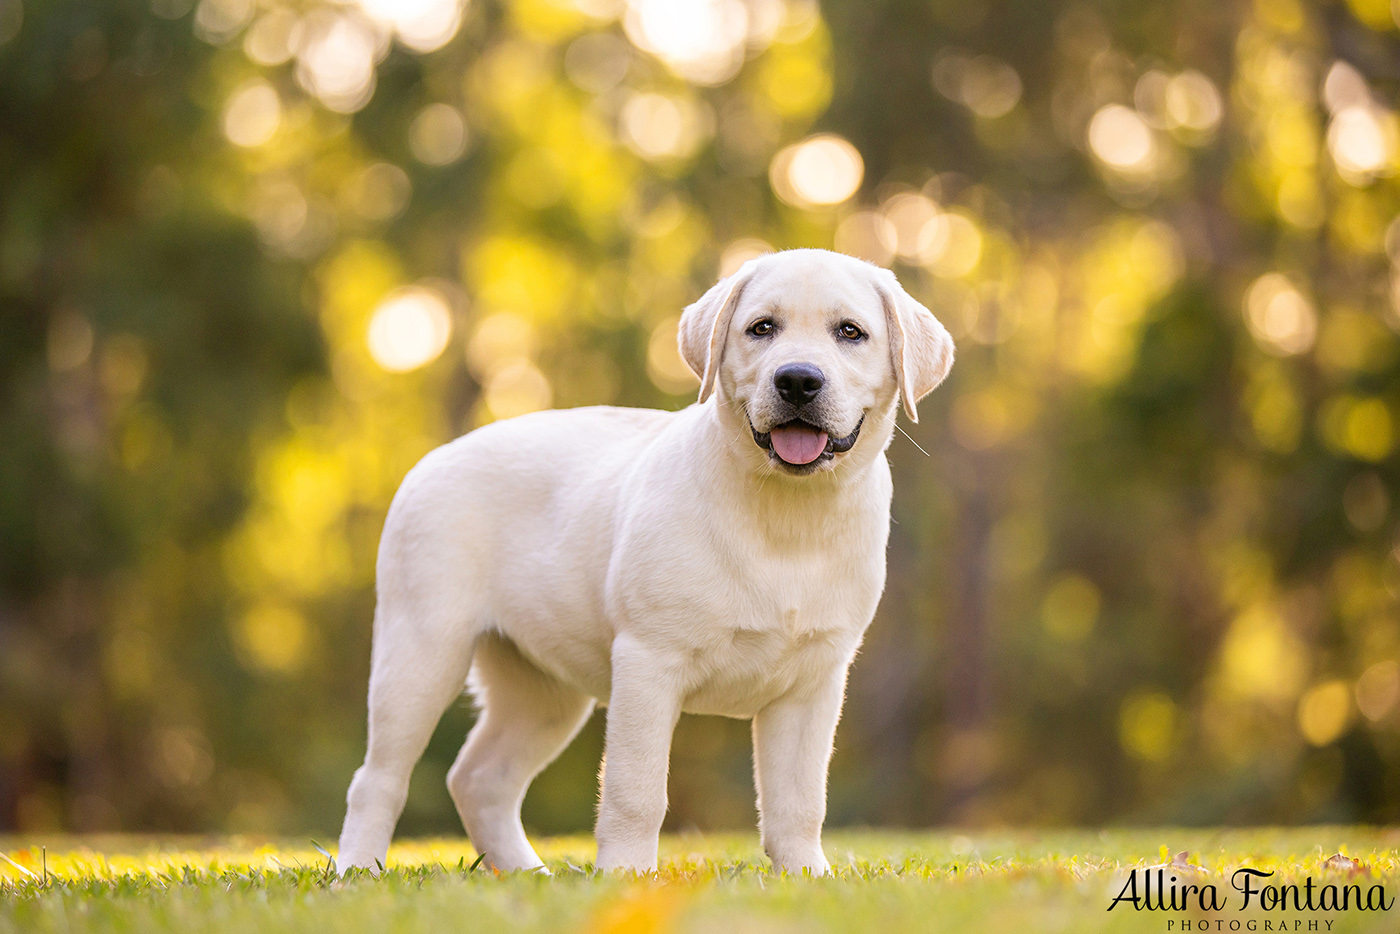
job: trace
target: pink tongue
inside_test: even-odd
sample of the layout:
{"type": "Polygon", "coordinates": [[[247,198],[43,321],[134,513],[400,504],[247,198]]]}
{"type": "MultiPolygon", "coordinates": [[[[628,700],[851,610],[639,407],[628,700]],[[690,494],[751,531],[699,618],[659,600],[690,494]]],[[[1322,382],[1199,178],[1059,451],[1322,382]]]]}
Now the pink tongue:
{"type": "Polygon", "coordinates": [[[792,425],[772,429],[770,436],[772,448],[783,461],[796,465],[804,465],[813,462],[824,452],[828,439],[827,433],[804,425],[792,425]]]}

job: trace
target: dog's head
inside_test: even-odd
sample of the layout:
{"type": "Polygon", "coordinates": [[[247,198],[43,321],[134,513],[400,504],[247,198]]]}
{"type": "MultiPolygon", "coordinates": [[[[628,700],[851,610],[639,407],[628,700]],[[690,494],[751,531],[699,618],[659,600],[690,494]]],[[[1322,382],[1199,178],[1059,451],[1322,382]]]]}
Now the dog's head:
{"type": "MultiPolygon", "coordinates": [[[[778,252],[751,260],[684,311],[678,333],[682,356],[701,380],[700,402],[714,394],[743,414],[754,442],[776,466],[791,474],[807,474],[831,467],[856,446],[869,420],[892,420],[897,399],[917,422],[916,402],[943,381],[953,362],[953,341],[931,312],[908,295],[891,272],[851,257],[819,249],[778,252]]],[[[876,432],[882,446],[891,429],[882,425],[876,432]]]]}

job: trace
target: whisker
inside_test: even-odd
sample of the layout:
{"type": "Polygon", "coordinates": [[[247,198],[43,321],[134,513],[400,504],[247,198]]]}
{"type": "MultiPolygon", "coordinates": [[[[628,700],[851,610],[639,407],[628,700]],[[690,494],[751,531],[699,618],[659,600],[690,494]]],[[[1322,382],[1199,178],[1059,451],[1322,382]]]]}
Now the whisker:
{"type": "MultiPolygon", "coordinates": [[[[756,492],[761,494],[768,478],[777,472],[770,461],[765,460],[759,472],[759,484],[756,492]]],[[[747,425],[752,426],[752,416],[748,406],[748,401],[742,405],[747,425]]],[[[736,449],[744,443],[736,439],[731,439],[731,443],[735,444],[736,449]]]]}
{"type": "Polygon", "coordinates": [[[759,474],[759,483],[757,493],[761,494],[764,487],[769,476],[777,472],[770,462],[765,462],[759,474]]]}
{"type": "Polygon", "coordinates": [[[918,444],[897,422],[898,410],[894,408],[890,415],[893,427],[913,443],[916,448],[927,457],[932,457],[929,453],[918,444]]]}

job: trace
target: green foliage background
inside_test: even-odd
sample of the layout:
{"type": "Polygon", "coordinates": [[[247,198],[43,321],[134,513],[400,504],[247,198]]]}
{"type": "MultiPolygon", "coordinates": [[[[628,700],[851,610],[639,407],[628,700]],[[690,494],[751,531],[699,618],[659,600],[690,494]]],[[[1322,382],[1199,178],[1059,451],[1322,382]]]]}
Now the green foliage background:
{"type": "MultiPolygon", "coordinates": [[[[1096,2],[772,0],[742,4],[749,32],[708,66],[678,56],[695,29],[648,49],[640,3],[472,0],[442,47],[419,52],[354,5],[240,0],[0,0],[0,829],[334,831],[361,744],[375,545],[385,508],[404,472],[429,448],[488,420],[547,404],[685,405],[692,391],[673,351],[674,316],[736,258],[761,247],[836,246],[889,264],[959,339],[959,364],[921,416],[891,451],[897,486],[889,588],[853,678],[831,784],[832,821],[852,824],[1391,821],[1400,816],[1400,621],[1395,508],[1400,372],[1395,278],[1400,34],[1384,0],[1096,2]],[[444,350],[409,372],[389,371],[367,338],[377,310],[414,285],[450,311],[444,350]],[[864,160],[859,190],[829,206],[794,195],[789,147],[823,131],[850,141],[864,160]],[[375,44],[368,73],[307,64],[341,19],[375,44]],[[936,211],[941,227],[909,226],[906,210],[936,211]]],[[[670,827],[741,828],[753,820],[745,725],[686,717],[674,748],[670,827]]],[[[526,823],[543,832],[583,831],[592,822],[599,718],[530,793],[526,823]]],[[[448,713],[415,780],[403,831],[448,831],[456,824],[441,781],[472,715],[465,704],[448,713]]]]}

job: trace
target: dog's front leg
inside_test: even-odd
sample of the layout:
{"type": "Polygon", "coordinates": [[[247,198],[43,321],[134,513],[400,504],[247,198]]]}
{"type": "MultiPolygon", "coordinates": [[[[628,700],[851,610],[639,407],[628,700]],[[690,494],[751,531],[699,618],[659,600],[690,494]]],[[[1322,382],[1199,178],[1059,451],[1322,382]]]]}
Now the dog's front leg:
{"type": "Polygon", "coordinates": [[[598,845],[598,868],[606,870],[654,871],[657,865],[658,838],[667,806],[667,776],[670,744],[680,707],[679,684],[666,661],[625,635],[615,638],[612,650],[612,681],[607,716],[602,791],[596,833],[598,845]]]}
{"type": "Polygon", "coordinates": [[[821,847],[821,831],[825,816],[827,772],[844,695],[847,665],[842,664],[826,674],[813,690],[781,697],[760,711],[754,718],[755,773],[762,844],[778,871],[827,875],[831,869],[821,847]]]}

